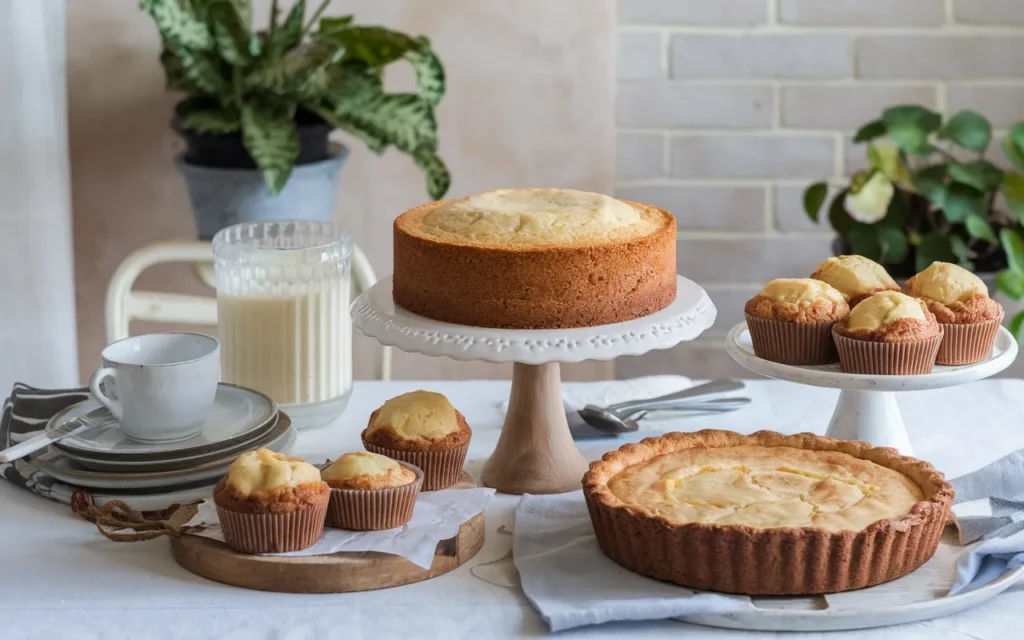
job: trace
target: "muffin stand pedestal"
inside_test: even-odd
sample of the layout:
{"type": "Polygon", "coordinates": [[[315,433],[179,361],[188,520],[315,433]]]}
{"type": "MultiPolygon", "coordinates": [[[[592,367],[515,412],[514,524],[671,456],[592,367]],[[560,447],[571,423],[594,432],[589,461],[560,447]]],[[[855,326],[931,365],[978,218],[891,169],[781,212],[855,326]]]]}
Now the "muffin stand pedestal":
{"type": "Polygon", "coordinates": [[[959,366],[935,366],[931,374],[898,376],[851,374],[841,372],[838,363],[818,366],[799,366],[779,364],[757,357],[754,353],[746,323],[739,323],[729,333],[726,340],[726,348],[731,357],[747,369],[768,377],[821,387],[837,388],[842,390],[825,435],[846,440],[863,440],[877,446],[886,446],[895,448],[905,455],[912,455],[912,449],[896,399],[896,392],[943,388],[980,380],[1001,372],[1013,362],[1019,347],[1007,329],[1001,327],[996,337],[993,350],[988,359],[975,364],[959,366]]]}
{"type": "Polygon", "coordinates": [[[676,299],[671,305],[646,317],[613,325],[551,330],[516,330],[475,327],[435,321],[412,313],[393,303],[391,277],[384,278],[361,295],[352,305],[353,324],[367,336],[404,351],[459,360],[515,363],[508,412],[495,450],[483,468],[482,484],[508,494],[541,494],[560,493],[579,489],[587,464],[573,442],[566,419],[561,390],[559,363],[572,363],[587,360],[607,360],[626,355],[638,355],[694,339],[713,324],[717,311],[707,294],[692,281],[678,276],[676,299]]]}

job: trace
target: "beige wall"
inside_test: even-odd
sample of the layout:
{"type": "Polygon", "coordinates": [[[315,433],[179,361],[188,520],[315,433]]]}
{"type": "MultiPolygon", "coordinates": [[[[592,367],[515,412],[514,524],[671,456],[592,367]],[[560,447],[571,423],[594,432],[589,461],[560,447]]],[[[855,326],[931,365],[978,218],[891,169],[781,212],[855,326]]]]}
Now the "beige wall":
{"type": "MultiPolygon", "coordinates": [[[[455,174],[451,196],[504,186],[560,186],[610,193],[613,184],[614,152],[613,8],[611,0],[520,0],[513,3],[500,0],[361,0],[336,3],[335,13],[354,13],[360,22],[378,23],[430,37],[446,65],[450,89],[439,111],[442,154],[455,174]]],[[[157,60],[159,45],[155,28],[130,0],[94,0],[68,3],[68,91],[80,360],[83,376],[95,366],[104,341],[103,296],[112,271],[129,252],[148,243],[192,236],[192,225],[185,190],[170,160],[179,146],[167,125],[175,98],[165,93],[157,60]]],[[[377,158],[355,142],[342,175],[336,218],[352,232],[380,275],[391,271],[391,222],[396,215],[426,199],[422,178],[409,160],[396,152],[377,158]]],[[[506,376],[508,368],[397,354],[395,376],[405,378],[506,376]]],[[[143,275],[139,287],[199,294],[205,291],[186,267],[163,267],[143,275]]],[[[566,378],[603,378],[612,372],[610,363],[586,363],[566,368],[566,378]]],[[[357,337],[356,373],[360,378],[370,376],[369,341],[357,337]]],[[[132,332],[154,330],[154,326],[136,322],[132,332]]],[[[268,2],[256,2],[255,15],[263,16],[268,2]]]]}

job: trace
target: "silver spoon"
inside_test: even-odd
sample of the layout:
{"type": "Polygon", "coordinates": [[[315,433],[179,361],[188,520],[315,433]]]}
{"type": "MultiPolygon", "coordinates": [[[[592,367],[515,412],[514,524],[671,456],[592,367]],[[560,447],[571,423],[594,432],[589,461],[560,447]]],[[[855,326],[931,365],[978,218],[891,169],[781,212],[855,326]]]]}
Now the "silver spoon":
{"type": "MultiPolygon", "coordinates": [[[[616,411],[587,404],[579,413],[589,425],[606,432],[613,433],[632,432],[638,430],[637,418],[631,418],[638,412],[635,408],[624,411],[616,411]]],[[[672,405],[659,405],[656,410],[667,411],[704,412],[710,413],[729,412],[743,407],[751,403],[750,398],[722,398],[697,401],[682,402],[672,405]]],[[[645,407],[639,411],[643,415],[652,410],[645,407]]]]}

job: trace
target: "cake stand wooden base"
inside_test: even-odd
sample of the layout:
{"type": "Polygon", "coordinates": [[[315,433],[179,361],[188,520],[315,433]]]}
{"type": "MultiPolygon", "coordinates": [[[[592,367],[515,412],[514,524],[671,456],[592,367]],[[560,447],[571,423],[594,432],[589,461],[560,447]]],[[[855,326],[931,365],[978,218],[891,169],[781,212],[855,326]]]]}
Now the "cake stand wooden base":
{"type": "MultiPolygon", "coordinates": [[[[172,555],[179,564],[190,572],[221,583],[256,590],[291,593],[334,593],[364,591],[398,586],[432,578],[452,571],[474,556],[484,544],[486,515],[482,512],[461,525],[458,535],[438,542],[430,569],[425,569],[400,556],[376,552],[344,552],[326,555],[295,556],[252,555],[234,551],[222,542],[195,535],[185,534],[171,540],[172,555]]],[[[452,488],[471,488],[477,485],[465,470],[462,479],[452,488]]]]}
{"type": "Polygon", "coordinates": [[[483,468],[482,481],[484,485],[509,494],[539,494],[560,493],[579,489],[588,464],[575,445],[569,430],[561,393],[560,368],[558,363],[534,365],[514,363],[509,405],[496,449],[483,468]]]}
{"type": "Polygon", "coordinates": [[[587,465],[570,436],[561,394],[559,363],[573,363],[588,360],[605,360],[670,348],[694,338],[713,325],[717,311],[705,291],[691,281],[679,275],[675,300],[669,306],[647,316],[616,324],[548,330],[516,330],[459,325],[425,318],[396,305],[392,296],[392,277],[385,277],[353,301],[351,309],[354,326],[369,337],[404,351],[465,361],[514,362],[510,403],[497,446],[483,469],[482,483],[505,493],[550,494],[578,490],[587,465]]]}

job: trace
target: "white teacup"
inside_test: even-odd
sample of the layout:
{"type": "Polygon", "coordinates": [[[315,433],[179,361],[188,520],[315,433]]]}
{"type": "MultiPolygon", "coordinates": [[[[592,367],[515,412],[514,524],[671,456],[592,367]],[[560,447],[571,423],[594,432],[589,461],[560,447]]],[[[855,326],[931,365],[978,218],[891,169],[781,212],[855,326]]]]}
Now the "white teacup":
{"type": "Polygon", "coordinates": [[[173,442],[194,436],[200,431],[213,406],[219,380],[219,341],[213,337],[191,333],[161,333],[134,336],[110,344],[102,352],[103,367],[94,372],[89,384],[92,395],[117,418],[124,433],[132,439],[145,442],[173,442]]]}

